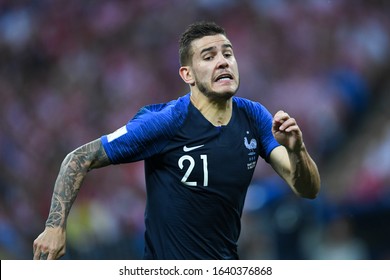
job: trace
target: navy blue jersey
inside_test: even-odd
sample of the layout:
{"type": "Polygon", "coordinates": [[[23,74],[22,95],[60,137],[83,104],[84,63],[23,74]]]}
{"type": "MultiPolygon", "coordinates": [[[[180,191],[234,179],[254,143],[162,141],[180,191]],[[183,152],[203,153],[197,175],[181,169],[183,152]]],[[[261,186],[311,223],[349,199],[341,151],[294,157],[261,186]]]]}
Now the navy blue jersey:
{"type": "Polygon", "coordinates": [[[113,133],[102,137],[103,146],[111,162],[115,164],[145,160],[145,168],[147,195],[147,201],[145,213],[145,259],[237,259],[237,243],[241,228],[240,221],[247,189],[251,181],[259,154],[267,161],[272,150],[278,145],[271,132],[272,116],[261,104],[237,97],[233,97],[233,111],[231,121],[225,126],[215,127],[190,103],[190,93],[180,98],[165,104],[150,105],[142,108],[130,122],[113,133]]]}

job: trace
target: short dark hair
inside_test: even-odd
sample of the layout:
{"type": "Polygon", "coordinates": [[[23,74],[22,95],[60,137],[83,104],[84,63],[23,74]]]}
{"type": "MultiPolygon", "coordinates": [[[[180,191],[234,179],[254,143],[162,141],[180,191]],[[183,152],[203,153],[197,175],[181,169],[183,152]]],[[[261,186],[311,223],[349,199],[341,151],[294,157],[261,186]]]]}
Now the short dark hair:
{"type": "Polygon", "coordinates": [[[191,49],[191,44],[194,40],[199,39],[206,36],[210,36],[220,34],[227,36],[225,30],[214,22],[210,22],[200,21],[202,22],[197,22],[190,25],[188,27],[182,35],[179,41],[179,51],[180,65],[182,66],[186,65],[190,65],[193,53],[191,49]]]}

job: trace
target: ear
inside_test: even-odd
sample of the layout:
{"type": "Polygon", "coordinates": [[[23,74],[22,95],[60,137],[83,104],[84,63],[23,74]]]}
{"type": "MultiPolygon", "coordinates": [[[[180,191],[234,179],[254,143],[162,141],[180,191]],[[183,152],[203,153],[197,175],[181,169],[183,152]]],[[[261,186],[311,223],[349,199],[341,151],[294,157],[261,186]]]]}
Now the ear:
{"type": "Polygon", "coordinates": [[[190,66],[181,66],[179,70],[179,74],[184,82],[190,85],[194,85],[195,83],[195,81],[192,74],[192,70],[190,66]]]}

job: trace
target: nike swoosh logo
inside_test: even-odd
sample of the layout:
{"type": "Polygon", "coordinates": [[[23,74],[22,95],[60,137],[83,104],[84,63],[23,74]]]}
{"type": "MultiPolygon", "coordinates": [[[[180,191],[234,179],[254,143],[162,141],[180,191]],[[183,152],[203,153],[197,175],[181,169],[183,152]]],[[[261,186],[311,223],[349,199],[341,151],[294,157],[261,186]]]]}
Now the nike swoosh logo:
{"type": "Polygon", "coordinates": [[[204,146],[204,144],[202,145],[191,147],[184,146],[183,149],[184,152],[188,152],[199,148],[204,146]]]}

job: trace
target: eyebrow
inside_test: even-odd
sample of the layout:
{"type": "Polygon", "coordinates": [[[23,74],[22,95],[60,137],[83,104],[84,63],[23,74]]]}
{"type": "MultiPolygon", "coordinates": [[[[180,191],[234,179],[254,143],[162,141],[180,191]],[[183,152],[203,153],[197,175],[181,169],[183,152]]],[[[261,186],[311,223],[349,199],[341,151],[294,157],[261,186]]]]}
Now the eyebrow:
{"type": "MultiPolygon", "coordinates": [[[[213,47],[206,48],[201,51],[200,54],[202,54],[206,52],[208,52],[216,48],[215,46],[211,46],[213,47]]],[[[231,48],[231,49],[233,48],[231,44],[223,44],[222,47],[224,49],[231,48]]]]}

